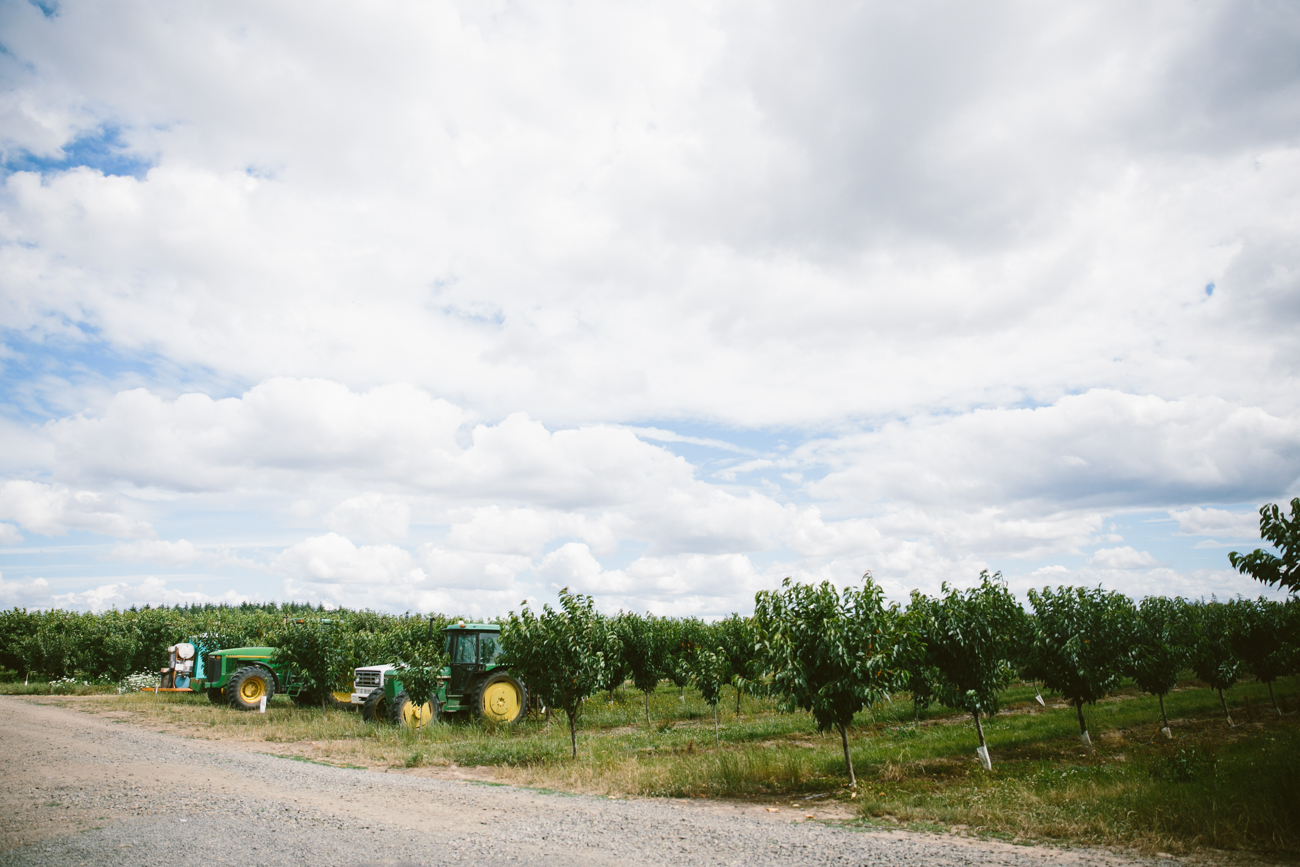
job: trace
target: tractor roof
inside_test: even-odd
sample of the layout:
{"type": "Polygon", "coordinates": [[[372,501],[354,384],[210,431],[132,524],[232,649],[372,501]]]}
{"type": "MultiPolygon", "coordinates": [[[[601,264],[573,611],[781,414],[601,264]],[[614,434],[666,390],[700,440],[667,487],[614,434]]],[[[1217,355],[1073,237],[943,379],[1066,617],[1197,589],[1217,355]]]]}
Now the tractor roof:
{"type": "Polygon", "coordinates": [[[448,633],[461,631],[500,632],[500,627],[498,624],[486,623],[478,623],[461,621],[450,625],[444,628],[444,632],[448,633]]]}

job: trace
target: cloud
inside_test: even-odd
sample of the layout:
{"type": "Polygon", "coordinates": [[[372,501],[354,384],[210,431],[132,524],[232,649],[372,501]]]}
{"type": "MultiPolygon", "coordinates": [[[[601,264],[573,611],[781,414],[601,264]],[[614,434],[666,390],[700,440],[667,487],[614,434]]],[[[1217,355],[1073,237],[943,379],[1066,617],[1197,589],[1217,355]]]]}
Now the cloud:
{"type": "Polygon", "coordinates": [[[517,556],[448,550],[434,545],[423,545],[414,553],[392,544],[358,546],[335,532],[303,540],[271,557],[271,567],[286,578],[283,589],[286,598],[310,600],[357,608],[405,611],[409,610],[496,616],[522,595],[513,578],[529,566],[529,559],[517,556]]]}
{"type": "Polygon", "coordinates": [[[90,590],[50,595],[46,597],[47,603],[41,607],[67,608],[100,612],[110,608],[122,608],[145,605],[194,605],[199,604],[238,605],[251,599],[231,589],[214,596],[200,591],[183,591],[169,586],[164,579],[150,576],[136,584],[122,582],[99,585],[90,590]]]}
{"type": "Polygon", "coordinates": [[[0,519],[15,522],[25,531],[50,536],[61,536],[75,530],[128,538],[152,538],[156,535],[149,523],[137,520],[123,513],[121,506],[109,495],[88,490],[74,490],[60,484],[48,484],[27,480],[9,480],[0,487],[0,519]]]}
{"type": "Polygon", "coordinates": [[[360,539],[366,542],[383,542],[404,539],[409,532],[410,508],[404,500],[371,492],[341,502],[325,516],[325,524],[331,530],[342,535],[360,539]]]}
{"type": "MultiPolygon", "coordinates": [[[[270,568],[294,592],[334,604],[447,606],[482,612],[563,579],[661,610],[739,608],[785,574],[842,581],[872,568],[896,592],[970,578],[986,566],[1034,573],[1064,557],[1123,558],[1111,521],[1143,509],[1177,518],[1181,536],[1250,537],[1233,507],[1282,497],[1300,481],[1300,247],[1294,243],[1300,77],[1292,60],[1300,18],[1285,4],[1040,7],[997,1],[972,12],[870,2],[810,14],[794,4],[566,5],[503,8],[438,0],[318,13],[309,7],[153,10],[66,3],[53,18],[26,3],[0,9],[8,99],[0,100],[0,463],[0,541],[79,531],[153,540],[152,526],[184,528],[185,542],[118,546],[111,557],[239,573],[253,587],[270,568]]],[[[1166,568],[1209,589],[1230,578],[1183,563],[1104,569],[1100,560],[1070,574],[1141,583],[1166,568]]]]}
{"type": "Polygon", "coordinates": [[[1239,501],[1277,490],[1278,480],[1300,477],[1300,419],[1274,416],[1256,407],[1241,406],[1216,397],[1190,397],[1173,400],[1095,389],[1041,407],[984,409],[947,417],[888,423],[877,431],[811,444],[796,455],[811,465],[824,464],[832,470],[808,488],[815,496],[859,502],[892,499],[928,504],[966,501],[987,503],[1027,501],[1037,504],[1083,507],[1103,502],[1115,505],[1148,506],[1200,500],[1239,501]]]}
{"type": "Polygon", "coordinates": [[[151,562],[166,566],[179,567],[190,565],[204,555],[195,545],[183,538],[174,542],[162,540],[151,540],[117,545],[108,553],[110,559],[128,562],[151,562]]]}
{"type": "Polygon", "coordinates": [[[1154,557],[1146,551],[1138,551],[1128,546],[1097,550],[1089,560],[1090,565],[1101,569],[1124,570],[1151,568],[1158,565],[1154,557]]]}
{"type": "Polygon", "coordinates": [[[1179,522],[1178,533],[1186,535],[1210,535],[1252,540],[1259,538],[1259,518],[1257,512],[1232,512],[1224,510],[1199,506],[1184,510],[1170,510],[1168,514],[1179,522]]]}

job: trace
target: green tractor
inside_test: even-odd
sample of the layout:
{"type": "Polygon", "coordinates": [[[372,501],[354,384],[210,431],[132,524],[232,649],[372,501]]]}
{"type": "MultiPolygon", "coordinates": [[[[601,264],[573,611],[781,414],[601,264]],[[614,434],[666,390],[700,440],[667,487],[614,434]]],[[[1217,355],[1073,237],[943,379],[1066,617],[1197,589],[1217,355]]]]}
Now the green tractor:
{"type": "Polygon", "coordinates": [[[233,708],[250,711],[260,709],[263,697],[268,701],[276,694],[288,695],[297,705],[319,707],[324,703],[335,704],[348,702],[349,692],[337,691],[323,697],[306,687],[300,675],[291,667],[274,661],[275,647],[242,647],[214,651],[201,655],[191,685],[193,692],[205,691],[214,704],[227,704],[233,708]]]}
{"type": "Polygon", "coordinates": [[[507,666],[497,662],[501,650],[500,627],[494,624],[462,622],[444,629],[449,664],[441,669],[435,694],[420,703],[407,695],[397,672],[389,665],[357,668],[352,701],[361,700],[363,718],[374,721],[385,721],[419,729],[445,714],[467,714],[475,718],[510,724],[522,719],[528,709],[528,692],[523,683],[511,674],[507,666]]]}

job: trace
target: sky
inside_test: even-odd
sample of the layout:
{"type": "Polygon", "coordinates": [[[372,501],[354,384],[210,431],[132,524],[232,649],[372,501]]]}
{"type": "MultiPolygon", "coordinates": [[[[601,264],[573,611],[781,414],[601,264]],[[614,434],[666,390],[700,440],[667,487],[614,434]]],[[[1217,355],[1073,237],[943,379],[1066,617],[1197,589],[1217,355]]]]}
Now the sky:
{"type": "Polygon", "coordinates": [[[1001,570],[1013,591],[1068,584],[1187,597],[1278,595],[1230,568],[1226,553],[1258,547],[1258,507],[1300,496],[1300,12],[1293,2],[906,3],[651,2],[87,2],[0,0],[0,607],[90,609],[199,602],[279,601],[486,617],[554,599],[560,587],[595,596],[599,608],[707,617],[752,611],[754,594],[792,578],[852,585],[869,571],[894,601],[1001,570]]]}

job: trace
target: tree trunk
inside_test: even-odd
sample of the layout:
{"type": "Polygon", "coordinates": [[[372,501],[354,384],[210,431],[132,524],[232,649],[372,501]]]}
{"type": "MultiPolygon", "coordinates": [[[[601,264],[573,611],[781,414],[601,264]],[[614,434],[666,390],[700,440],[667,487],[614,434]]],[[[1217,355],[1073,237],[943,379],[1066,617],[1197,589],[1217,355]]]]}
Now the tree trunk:
{"type": "Polygon", "coordinates": [[[718,716],[718,706],[715,702],[713,706],[715,729],[715,747],[720,746],[718,716]]]}
{"type": "Polygon", "coordinates": [[[979,742],[977,753],[984,768],[991,771],[991,757],[989,754],[983,730],[979,712],[977,710],[972,712],[975,720],[979,742]]]}
{"type": "Polygon", "coordinates": [[[568,718],[571,736],[572,758],[576,760],[576,711],[572,712],[566,711],[568,718]]]}
{"type": "Polygon", "coordinates": [[[1218,688],[1218,692],[1228,725],[1233,728],[1234,725],[1227,707],[1222,688],[1218,688]]]}
{"type": "Polygon", "coordinates": [[[1076,699],[1076,708],[1080,730],[1080,739],[1088,753],[1092,753],[1093,749],[1089,733],[1088,733],[1085,720],[1083,713],[1083,703],[1082,699],[1076,699]]]}
{"type": "Polygon", "coordinates": [[[1276,714],[1280,717],[1282,714],[1277,704],[1274,694],[1272,681],[1268,681],[1267,685],[1269,692],[1271,702],[1276,714]]]}
{"type": "Polygon", "coordinates": [[[649,699],[650,695],[649,691],[644,692],[645,700],[645,708],[647,725],[650,725],[650,716],[649,699]]]}
{"type": "Polygon", "coordinates": [[[680,688],[681,692],[680,695],[680,699],[683,704],[685,700],[684,695],[684,686],[683,684],[680,688]]]}
{"type": "Polygon", "coordinates": [[[855,775],[848,743],[846,726],[843,724],[837,724],[841,735],[843,751],[850,782],[850,788],[857,788],[855,775]]]}
{"type": "Polygon", "coordinates": [[[735,687],[736,691],[736,715],[739,716],[741,712],[741,698],[742,692],[739,686],[735,687]]]}

